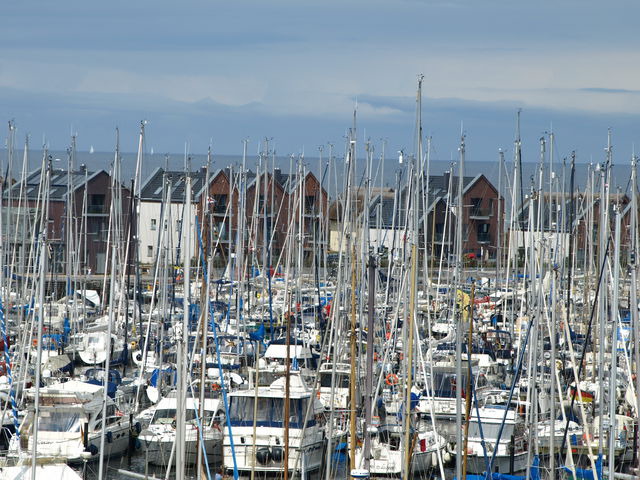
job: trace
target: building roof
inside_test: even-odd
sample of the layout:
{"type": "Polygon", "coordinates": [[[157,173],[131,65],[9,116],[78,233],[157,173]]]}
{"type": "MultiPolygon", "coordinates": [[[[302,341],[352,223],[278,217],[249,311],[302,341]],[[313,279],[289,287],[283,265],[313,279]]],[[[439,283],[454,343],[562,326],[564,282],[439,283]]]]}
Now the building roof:
{"type": "MultiPolygon", "coordinates": [[[[49,201],[66,201],[67,189],[70,182],[72,192],[83,186],[94,178],[102,173],[109,174],[104,170],[99,170],[94,172],[90,172],[82,169],[72,171],[69,175],[68,171],[61,169],[52,169],[50,178],[49,201]]],[[[39,199],[40,185],[43,180],[41,168],[30,173],[24,182],[17,182],[12,185],[10,190],[12,198],[17,198],[20,194],[22,188],[27,200],[35,200],[39,199]]],[[[3,197],[8,198],[9,192],[5,191],[3,197]]]]}
{"type": "Polygon", "coordinates": [[[184,171],[174,171],[166,170],[162,167],[158,167],[145,182],[141,187],[140,198],[144,201],[162,201],[163,199],[165,182],[171,185],[171,190],[170,195],[172,203],[182,203],[185,199],[186,179],[188,175],[192,180],[192,198],[196,198],[196,193],[201,191],[206,180],[206,169],[202,168],[187,175],[184,171]]]}
{"type": "MultiPolygon", "coordinates": [[[[544,231],[552,231],[556,229],[562,232],[568,232],[570,217],[572,196],[568,193],[554,193],[544,192],[540,203],[538,194],[524,198],[524,204],[518,208],[517,215],[519,230],[528,230],[530,209],[535,223],[539,218],[542,225],[535,228],[544,231]],[[542,204],[542,212],[538,213],[539,204],[542,204]]],[[[574,204],[574,212],[573,223],[574,227],[585,219],[587,212],[591,209],[599,209],[600,195],[578,193],[573,196],[574,204]]],[[[609,217],[614,219],[614,210],[617,203],[623,206],[622,212],[625,216],[630,210],[624,206],[629,202],[629,198],[624,194],[617,194],[611,193],[609,197],[609,217]]]]}
{"type": "MultiPolygon", "coordinates": [[[[406,185],[399,195],[397,200],[393,197],[386,195],[378,195],[372,199],[369,209],[369,222],[372,227],[378,224],[378,218],[380,221],[380,228],[391,229],[394,225],[393,211],[396,204],[395,228],[399,228],[404,227],[406,210],[407,194],[406,185]]],[[[458,177],[454,175],[451,179],[449,171],[442,175],[430,175],[428,185],[429,204],[427,207],[427,212],[431,212],[440,201],[445,201],[449,198],[455,199],[457,195],[458,181],[458,177]],[[448,187],[450,183],[452,188],[449,194],[448,187]]],[[[463,192],[467,191],[482,175],[478,175],[473,177],[467,176],[463,177],[463,192]]],[[[419,211],[419,221],[421,221],[425,209],[422,201],[418,205],[419,211]]],[[[423,199],[424,197],[423,189],[421,187],[418,198],[423,199]]]]}

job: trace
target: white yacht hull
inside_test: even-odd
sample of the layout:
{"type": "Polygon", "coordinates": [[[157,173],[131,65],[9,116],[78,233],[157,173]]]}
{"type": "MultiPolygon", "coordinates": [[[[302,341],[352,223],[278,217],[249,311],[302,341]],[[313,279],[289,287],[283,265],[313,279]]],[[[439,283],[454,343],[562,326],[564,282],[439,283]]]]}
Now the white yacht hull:
{"type": "MultiPolygon", "coordinates": [[[[284,445],[278,440],[284,436],[280,428],[259,428],[254,453],[252,427],[233,427],[233,435],[236,465],[238,471],[250,471],[255,467],[255,472],[281,472],[286,464],[289,471],[300,473],[317,471],[322,467],[325,442],[322,433],[305,433],[304,440],[300,436],[300,431],[294,429],[290,431],[290,443],[288,459],[284,460],[284,445]]],[[[233,470],[234,462],[229,437],[225,435],[224,448],[224,465],[227,470],[233,470]]]]}

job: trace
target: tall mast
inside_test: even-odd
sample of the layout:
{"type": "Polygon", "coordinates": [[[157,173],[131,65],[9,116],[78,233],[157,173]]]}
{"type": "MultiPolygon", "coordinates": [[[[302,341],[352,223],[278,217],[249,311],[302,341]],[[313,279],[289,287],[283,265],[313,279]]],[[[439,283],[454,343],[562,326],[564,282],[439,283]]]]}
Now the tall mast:
{"type": "MultiPolygon", "coordinates": [[[[600,265],[604,263],[606,245],[609,232],[608,223],[608,202],[609,198],[608,177],[611,165],[612,156],[611,131],[608,129],[606,155],[606,161],[601,170],[600,199],[599,203],[600,209],[600,236],[599,245],[600,265]]],[[[606,309],[607,308],[606,295],[600,295],[598,298],[599,306],[599,336],[598,340],[599,348],[598,374],[599,394],[600,401],[598,406],[599,412],[599,432],[604,432],[604,427],[603,422],[605,414],[604,397],[604,369],[605,361],[606,309]]],[[[602,456],[604,447],[603,439],[604,435],[600,434],[598,442],[598,454],[602,456]]]]}
{"type": "Polygon", "coordinates": [[[40,261],[38,268],[40,273],[39,277],[37,320],[37,350],[35,368],[35,387],[33,437],[33,448],[31,462],[31,479],[36,480],[36,470],[38,435],[38,426],[40,415],[40,391],[42,356],[42,340],[44,315],[45,293],[45,288],[47,268],[48,250],[47,243],[48,227],[49,190],[52,162],[51,156],[46,154],[45,149],[45,162],[43,162],[43,168],[45,175],[44,193],[45,199],[42,205],[41,218],[40,247],[39,245],[40,261]]]}
{"type": "MultiPolygon", "coordinates": [[[[73,184],[73,160],[76,144],[76,138],[73,134],[71,146],[67,151],[67,158],[68,162],[67,171],[67,188],[65,230],[66,228],[66,294],[69,299],[72,292],[71,284],[72,266],[73,240],[74,242],[73,231],[74,206],[73,201],[74,197],[73,184]]],[[[70,320],[69,300],[65,304],[65,315],[67,320],[70,320]]]]}
{"type": "Polygon", "coordinates": [[[498,186],[497,211],[496,216],[497,214],[496,255],[496,282],[495,289],[499,289],[500,285],[502,262],[502,238],[504,226],[503,224],[502,205],[501,198],[502,200],[502,180],[503,174],[502,170],[504,162],[504,153],[501,147],[498,151],[499,155],[499,165],[498,186]]]}
{"type": "Polygon", "coordinates": [[[192,228],[191,201],[191,173],[187,171],[185,181],[184,214],[182,224],[185,240],[183,260],[184,282],[184,310],[181,337],[178,341],[177,360],[177,390],[176,441],[176,480],[185,480],[185,462],[186,454],[185,449],[186,431],[185,418],[188,368],[187,370],[188,348],[188,339],[190,304],[190,270],[192,242],[191,236],[192,228]]]}
{"type": "MultiPolygon", "coordinates": [[[[464,334],[462,304],[460,310],[454,318],[456,322],[456,385],[459,385],[456,389],[456,478],[462,478],[462,398],[461,394],[462,364],[462,345],[464,334]]],[[[460,161],[459,170],[457,198],[456,229],[456,263],[454,285],[454,294],[457,295],[457,289],[461,287],[463,244],[463,184],[465,149],[465,137],[463,133],[461,137],[459,152],[459,157],[460,161]]]]}
{"type": "MultiPolygon", "coordinates": [[[[556,339],[557,335],[556,330],[556,283],[557,279],[555,269],[551,269],[551,274],[550,278],[551,284],[551,320],[550,336],[551,350],[550,373],[550,414],[549,418],[550,424],[550,441],[551,449],[549,457],[550,475],[550,480],[555,480],[556,476],[555,467],[555,456],[556,396],[556,339]]],[[[549,220],[548,230],[552,233],[553,223],[553,216],[556,203],[553,196],[553,183],[554,137],[552,132],[549,136],[549,147],[550,151],[549,156],[549,193],[550,197],[549,202],[549,220]]],[[[554,263],[555,259],[550,257],[550,262],[554,263]]],[[[553,246],[555,256],[557,248],[553,246]]],[[[543,224],[539,228],[544,229],[543,224]]]]}
{"type": "MultiPolygon", "coordinates": [[[[617,439],[617,420],[616,416],[617,398],[617,341],[619,312],[620,260],[621,222],[622,213],[620,203],[615,206],[614,258],[612,294],[611,311],[611,346],[611,362],[609,370],[609,418],[608,451],[607,455],[609,470],[609,479],[615,478],[615,452],[617,439]]],[[[638,310],[635,304],[632,308],[638,310]]],[[[601,396],[601,403],[604,400],[601,396]]]]}
{"type": "MultiPolygon", "coordinates": [[[[630,234],[630,262],[631,276],[630,305],[634,346],[636,386],[635,385],[636,397],[636,414],[640,405],[640,328],[638,312],[637,284],[638,256],[638,220],[637,187],[637,157],[633,154],[631,168],[631,211],[630,234]]],[[[633,443],[633,459],[632,464],[638,467],[638,433],[640,425],[636,424],[633,443]]]]}
{"type": "Polygon", "coordinates": [[[351,279],[351,287],[350,295],[351,299],[350,322],[350,391],[349,395],[350,401],[350,419],[349,436],[350,470],[355,469],[357,435],[356,428],[356,414],[357,410],[356,391],[356,364],[357,360],[356,335],[357,320],[356,317],[356,268],[355,241],[354,237],[356,232],[355,223],[355,214],[354,207],[357,202],[351,190],[354,174],[355,176],[355,150],[356,146],[355,133],[355,110],[354,113],[354,128],[350,135],[347,155],[348,165],[348,174],[347,195],[345,202],[349,205],[344,214],[348,214],[348,246],[350,255],[351,279]]]}
{"type": "MultiPolygon", "coordinates": [[[[108,379],[112,352],[111,345],[112,328],[117,319],[116,314],[116,280],[118,277],[117,256],[120,237],[119,232],[119,224],[118,220],[121,213],[120,194],[120,162],[119,139],[119,130],[116,129],[116,146],[114,158],[112,186],[113,184],[113,189],[110,202],[110,230],[112,231],[111,240],[111,253],[110,271],[111,275],[109,283],[109,302],[107,327],[106,356],[104,370],[105,371],[104,378],[108,379]]],[[[108,391],[106,380],[103,387],[102,410],[102,420],[100,442],[99,473],[99,480],[103,480],[104,470],[104,462],[106,423],[106,411],[108,391]]],[[[105,279],[108,274],[105,268],[105,279]]]]}

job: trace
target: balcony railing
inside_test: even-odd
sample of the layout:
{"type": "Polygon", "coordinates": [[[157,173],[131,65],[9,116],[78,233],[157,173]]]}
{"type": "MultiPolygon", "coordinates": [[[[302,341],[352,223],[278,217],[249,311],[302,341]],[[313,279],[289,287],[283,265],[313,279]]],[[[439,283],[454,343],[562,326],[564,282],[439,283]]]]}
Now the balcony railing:
{"type": "Polygon", "coordinates": [[[485,219],[489,218],[492,214],[492,213],[491,209],[487,208],[473,207],[470,212],[470,215],[469,213],[471,219],[485,219]]]}
{"type": "Polygon", "coordinates": [[[431,241],[431,237],[432,238],[433,238],[434,243],[441,244],[450,244],[451,242],[448,237],[447,237],[442,233],[435,233],[432,237],[429,234],[427,241],[431,241]]]}
{"type": "Polygon", "coordinates": [[[211,209],[213,214],[218,215],[223,215],[226,213],[227,209],[227,205],[225,204],[219,205],[221,204],[217,204],[211,209]]]}
{"type": "Polygon", "coordinates": [[[101,204],[97,204],[99,205],[88,205],[87,209],[87,213],[90,214],[104,214],[105,212],[105,206],[101,204]]]}
{"type": "Polygon", "coordinates": [[[477,242],[479,243],[483,243],[483,244],[492,242],[491,241],[491,237],[490,234],[486,233],[481,233],[477,235],[477,242]]]}

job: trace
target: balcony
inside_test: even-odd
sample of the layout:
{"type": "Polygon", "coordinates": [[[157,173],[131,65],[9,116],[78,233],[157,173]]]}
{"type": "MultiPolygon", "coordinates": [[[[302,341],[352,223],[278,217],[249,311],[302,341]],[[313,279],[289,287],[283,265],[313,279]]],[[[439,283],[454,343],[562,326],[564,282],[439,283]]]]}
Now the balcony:
{"type": "Polygon", "coordinates": [[[91,205],[91,204],[87,206],[87,214],[92,215],[105,215],[108,213],[106,212],[105,211],[105,206],[102,204],[95,204],[91,205]]]}
{"type": "Polygon", "coordinates": [[[470,220],[488,220],[492,214],[492,213],[491,209],[487,208],[472,207],[470,211],[469,216],[470,220]]]}
{"type": "Polygon", "coordinates": [[[227,212],[227,205],[218,205],[220,204],[213,206],[213,208],[211,208],[211,213],[214,215],[225,215],[227,212]]]}
{"type": "Polygon", "coordinates": [[[430,235],[427,239],[428,242],[431,242],[432,238],[434,243],[437,244],[450,245],[451,241],[442,233],[435,233],[431,238],[430,235]]]}

